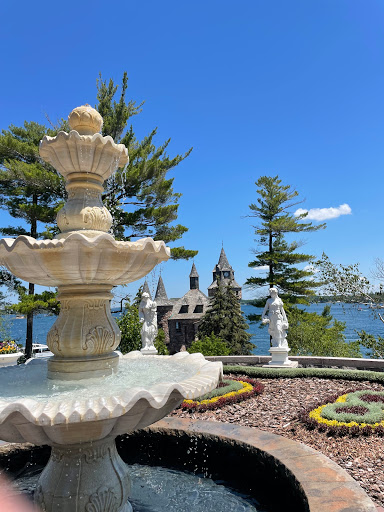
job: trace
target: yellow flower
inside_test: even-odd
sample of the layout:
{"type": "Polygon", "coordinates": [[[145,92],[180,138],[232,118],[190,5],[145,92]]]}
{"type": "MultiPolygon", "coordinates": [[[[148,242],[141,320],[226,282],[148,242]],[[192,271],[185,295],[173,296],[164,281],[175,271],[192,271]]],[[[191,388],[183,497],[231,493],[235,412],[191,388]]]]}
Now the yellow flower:
{"type": "Polygon", "coordinates": [[[184,400],[184,402],[182,403],[189,404],[199,405],[203,404],[206,405],[211,404],[216,402],[222,398],[226,398],[242,394],[253,390],[253,386],[250,383],[242,381],[237,382],[241,383],[243,387],[239,390],[230,392],[223,395],[217,396],[210,399],[202,400],[203,401],[188,400],[184,400]]]}

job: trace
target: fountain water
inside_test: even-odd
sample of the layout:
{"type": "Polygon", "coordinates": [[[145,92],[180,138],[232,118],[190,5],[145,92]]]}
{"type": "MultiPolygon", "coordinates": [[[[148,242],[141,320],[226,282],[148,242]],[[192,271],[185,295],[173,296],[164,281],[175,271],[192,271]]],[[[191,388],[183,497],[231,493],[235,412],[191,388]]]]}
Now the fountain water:
{"type": "Polygon", "coordinates": [[[134,242],[118,242],[109,232],[113,219],[102,203],[103,182],[118,168],[128,163],[128,152],[124,146],[100,135],[102,119],[96,110],[86,105],[74,109],[69,116],[70,133],[60,132],[55,138],[45,136],[40,145],[40,155],[64,176],[69,199],[56,217],[61,233],[53,240],[37,240],[26,236],[0,240],[0,263],[21,279],[41,285],[58,287],[61,312],[47,336],[47,343],[54,356],[47,361],[37,360],[23,367],[5,368],[0,374],[0,385],[3,391],[0,401],[0,439],[12,442],[30,442],[37,445],[46,444],[52,447],[51,457],[39,480],[34,499],[43,511],[80,512],[127,512],[133,510],[128,500],[130,486],[127,468],[116,452],[115,437],[120,434],[148,426],[163,417],[180,404],[183,399],[200,396],[216,386],[222,372],[221,363],[209,363],[199,354],[180,353],[173,356],[144,356],[138,352],[121,357],[115,350],[120,340],[120,332],[110,312],[111,291],[114,286],[131,282],[143,277],[159,263],[170,258],[170,252],[163,242],[147,238],[134,242]]]}

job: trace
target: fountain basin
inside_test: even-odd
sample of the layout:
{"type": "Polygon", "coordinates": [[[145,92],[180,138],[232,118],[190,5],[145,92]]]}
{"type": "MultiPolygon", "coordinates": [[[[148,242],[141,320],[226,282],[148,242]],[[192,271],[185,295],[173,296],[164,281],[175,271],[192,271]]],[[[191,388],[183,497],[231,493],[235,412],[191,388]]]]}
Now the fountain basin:
{"type": "Polygon", "coordinates": [[[208,363],[201,354],[178,353],[172,356],[144,356],[139,352],[132,352],[120,358],[118,373],[101,379],[89,379],[82,381],[52,381],[42,378],[47,371],[47,359],[34,359],[27,365],[5,368],[0,372],[0,387],[4,390],[0,399],[0,439],[11,442],[29,442],[37,445],[54,443],[60,445],[91,442],[110,437],[150,425],[163,417],[180,404],[184,398],[194,398],[210,391],[215,387],[222,374],[222,363],[208,363]],[[142,380],[147,372],[147,384],[142,380]]]}
{"type": "Polygon", "coordinates": [[[0,264],[6,266],[9,271],[25,281],[45,286],[55,286],[87,284],[107,284],[111,287],[132,282],[146,276],[158,263],[169,260],[170,251],[162,241],[154,241],[150,238],[146,238],[133,242],[123,242],[114,240],[112,236],[106,233],[102,233],[92,239],[78,232],[69,235],[66,239],[39,240],[23,235],[15,239],[5,238],[0,240],[0,264]]]}
{"type": "MultiPolygon", "coordinates": [[[[261,508],[273,512],[284,510],[295,510],[295,512],[322,512],[330,510],[334,512],[376,512],[376,507],[359,485],[342,469],[327,457],[302,444],[265,431],[231,424],[174,418],[167,418],[146,429],[121,436],[116,441],[118,451],[122,460],[130,464],[136,463],[160,466],[199,474],[229,483],[235,490],[254,497],[261,502],[261,508]]],[[[49,455],[49,447],[30,447],[24,446],[6,446],[0,449],[0,465],[12,475],[18,475],[23,467],[39,471],[47,462],[49,455]]]]}

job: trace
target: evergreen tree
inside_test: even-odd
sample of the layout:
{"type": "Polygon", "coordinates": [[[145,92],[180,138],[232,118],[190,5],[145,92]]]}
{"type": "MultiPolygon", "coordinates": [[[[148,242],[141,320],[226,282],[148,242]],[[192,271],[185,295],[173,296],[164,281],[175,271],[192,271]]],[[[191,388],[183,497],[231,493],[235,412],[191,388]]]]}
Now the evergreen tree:
{"type": "MultiPolygon", "coordinates": [[[[303,222],[308,213],[294,214],[291,209],[302,201],[296,201],[299,193],[289,185],[283,185],[278,176],[273,177],[263,176],[256,183],[258,196],[257,203],[253,203],[249,207],[252,212],[251,216],[258,219],[258,224],[254,226],[259,247],[255,252],[256,258],[248,264],[252,268],[264,267],[268,268],[266,277],[252,277],[246,280],[246,285],[255,288],[264,287],[268,285],[277,287],[280,295],[286,303],[306,303],[305,297],[315,294],[312,290],[320,284],[313,280],[313,271],[306,269],[300,269],[295,266],[297,265],[313,261],[314,257],[310,255],[296,252],[302,243],[298,241],[286,241],[286,234],[317,231],[325,228],[325,224],[313,226],[311,222],[303,222]]],[[[261,305],[266,299],[262,298],[254,304],[261,305]]]]}
{"type": "MultiPolygon", "coordinates": [[[[10,236],[27,235],[36,239],[41,238],[51,238],[53,234],[49,228],[42,232],[38,231],[38,223],[53,224],[56,213],[63,203],[63,180],[55,170],[41,159],[38,152],[39,141],[46,135],[54,136],[57,130],[48,129],[44,126],[33,122],[25,122],[23,127],[10,126],[7,132],[3,130],[0,136],[0,208],[5,209],[15,218],[23,220],[26,227],[21,226],[12,226],[0,227],[0,231],[3,235],[10,236]]],[[[26,344],[25,348],[27,359],[32,355],[33,323],[34,307],[26,307],[27,321],[26,344]]],[[[33,298],[35,287],[33,283],[29,283],[28,293],[30,297],[26,299],[26,293],[22,290],[22,298],[31,305],[33,298]]]]}
{"type": "Polygon", "coordinates": [[[218,286],[209,308],[206,312],[201,321],[199,327],[199,337],[210,337],[214,335],[219,338],[226,344],[229,349],[231,354],[238,355],[245,355],[250,354],[254,346],[250,341],[251,335],[247,332],[248,326],[243,316],[241,309],[240,303],[232,289],[229,285],[225,287],[218,281],[218,286]]]}
{"type": "MultiPolygon", "coordinates": [[[[177,155],[171,158],[167,154],[170,138],[158,147],[154,144],[157,128],[151,131],[142,141],[138,141],[134,134],[132,125],[127,128],[130,118],[138,114],[141,110],[143,103],[138,105],[133,101],[126,102],[125,98],[128,85],[128,74],[124,72],[119,100],[114,100],[118,88],[114,84],[113,80],[103,81],[101,75],[97,83],[98,91],[97,95],[98,103],[96,108],[104,119],[103,135],[108,135],[114,138],[115,142],[124,144],[128,149],[130,161],[127,167],[119,169],[108,181],[103,199],[114,220],[112,228],[117,239],[124,240],[129,240],[133,237],[151,236],[156,240],[163,240],[167,243],[177,241],[188,229],[180,224],[170,225],[177,219],[178,203],[181,194],[173,192],[173,178],[166,179],[167,173],[183,161],[191,152],[192,148],[182,155],[177,155]]],[[[182,247],[172,248],[172,258],[177,259],[188,259],[196,255],[197,251],[187,250],[182,247]]]]}

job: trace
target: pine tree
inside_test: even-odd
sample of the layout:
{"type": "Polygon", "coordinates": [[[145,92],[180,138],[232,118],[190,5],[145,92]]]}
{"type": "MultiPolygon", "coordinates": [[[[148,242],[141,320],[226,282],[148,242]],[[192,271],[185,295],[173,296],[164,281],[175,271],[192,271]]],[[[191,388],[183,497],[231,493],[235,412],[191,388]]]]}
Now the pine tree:
{"type": "Polygon", "coordinates": [[[212,334],[221,339],[228,346],[231,354],[238,355],[248,355],[255,346],[249,342],[251,335],[245,331],[248,327],[242,313],[240,303],[229,284],[225,287],[219,283],[217,289],[209,307],[202,319],[199,326],[199,338],[210,337],[212,334]]]}
{"type": "MultiPolygon", "coordinates": [[[[46,135],[54,136],[57,130],[47,129],[46,127],[33,122],[25,122],[23,127],[10,126],[8,131],[2,131],[0,138],[0,208],[8,210],[11,216],[23,220],[26,227],[20,226],[14,226],[0,227],[0,231],[3,235],[10,236],[26,235],[35,238],[49,238],[53,237],[53,231],[48,227],[43,233],[38,230],[38,223],[53,224],[57,210],[62,206],[64,193],[63,180],[55,170],[41,159],[38,152],[39,141],[46,135]]],[[[27,307],[26,355],[27,358],[31,357],[32,351],[34,307],[27,307]]],[[[25,302],[32,303],[35,287],[33,283],[29,283],[28,293],[29,299],[23,291],[22,295],[25,302]]]]}
{"type": "MultiPolygon", "coordinates": [[[[278,176],[273,177],[263,176],[256,183],[258,196],[257,203],[253,203],[249,207],[252,212],[251,216],[257,218],[259,222],[255,227],[259,247],[255,252],[257,258],[249,263],[249,267],[253,268],[264,267],[268,268],[266,277],[250,277],[245,284],[253,288],[265,287],[266,285],[278,287],[280,295],[286,303],[306,303],[306,297],[314,294],[313,289],[320,285],[313,279],[314,273],[309,269],[300,269],[295,266],[314,261],[314,256],[296,252],[302,243],[298,241],[286,241],[286,235],[293,233],[307,233],[326,228],[325,224],[313,226],[311,222],[303,222],[308,213],[296,215],[290,210],[302,201],[297,201],[298,192],[289,185],[283,185],[278,176]]],[[[259,305],[264,302],[264,297],[254,304],[259,305]]]]}
{"type": "MultiPolygon", "coordinates": [[[[171,158],[167,154],[170,138],[158,147],[154,144],[157,128],[151,131],[142,141],[138,141],[134,134],[132,125],[126,129],[130,118],[141,112],[142,103],[138,105],[133,101],[126,102],[125,98],[128,85],[127,73],[124,73],[118,102],[114,101],[118,88],[111,79],[108,83],[102,80],[101,75],[97,83],[98,91],[97,95],[98,103],[96,108],[104,119],[103,135],[109,135],[118,143],[124,144],[128,149],[130,161],[126,169],[119,169],[107,183],[106,189],[103,199],[114,220],[112,228],[117,239],[124,240],[129,240],[133,237],[151,236],[156,240],[163,240],[167,243],[177,241],[188,229],[184,226],[171,224],[177,219],[178,203],[181,194],[173,192],[173,178],[167,179],[167,173],[183,161],[191,152],[192,148],[182,155],[177,155],[171,158]]],[[[182,247],[176,247],[171,250],[173,259],[188,259],[196,255],[197,251],[187,250],[182,247]]]]}

